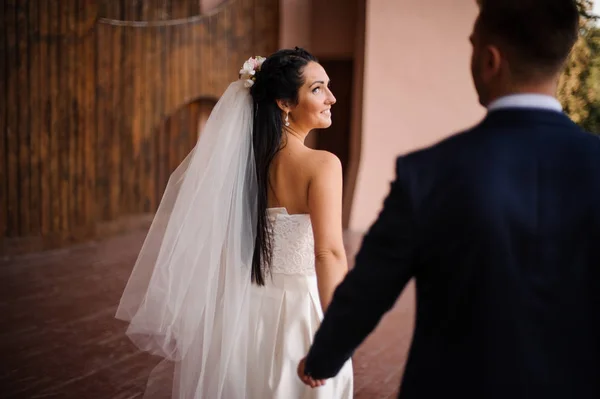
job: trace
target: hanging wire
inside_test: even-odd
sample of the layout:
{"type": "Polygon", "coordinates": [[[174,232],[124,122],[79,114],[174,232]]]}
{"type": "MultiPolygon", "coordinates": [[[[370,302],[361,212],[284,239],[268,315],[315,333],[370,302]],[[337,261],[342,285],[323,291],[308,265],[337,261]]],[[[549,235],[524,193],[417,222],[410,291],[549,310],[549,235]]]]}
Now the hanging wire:
{"type": "MultiPolygon", "coordinates": [[[[224,0],[216,7],[207,13],[195,15],[190,17],[173,19],[149,21],[125,20],[121,20],[103,17],[98,18],[98,23],[117,26],[138,27],[155,27],[166,26],[181,25],[189,23],[195,23],[201,21],[201,20],[215,15],[222,11],[226,7],[235,0],[224,0]]],[[[167,1],[165,0],[164,3],[166,8],[167,1]]],[[[168,18],[168,11],[165,12],[168,18]]],[[[133,0],[134,2],[140,0],[133,0]]]]}

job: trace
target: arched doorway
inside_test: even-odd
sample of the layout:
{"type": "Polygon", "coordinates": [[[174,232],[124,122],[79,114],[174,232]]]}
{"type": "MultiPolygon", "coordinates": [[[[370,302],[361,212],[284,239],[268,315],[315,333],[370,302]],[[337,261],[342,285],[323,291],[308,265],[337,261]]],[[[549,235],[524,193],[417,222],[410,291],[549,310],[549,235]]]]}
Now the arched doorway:
{"type": "Polygon", "coordinates": [[[221,5],[228,0],[201,0],[198,2],[200,9],[200,13],[203,14],[209,14],[218,10],[221,5]]]}

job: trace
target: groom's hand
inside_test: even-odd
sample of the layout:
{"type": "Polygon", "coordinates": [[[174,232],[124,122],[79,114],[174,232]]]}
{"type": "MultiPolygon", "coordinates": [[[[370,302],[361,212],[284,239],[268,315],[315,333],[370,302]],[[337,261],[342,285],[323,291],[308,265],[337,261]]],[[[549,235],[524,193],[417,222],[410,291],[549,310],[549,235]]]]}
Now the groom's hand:
{"type": "Polygon", "coordinates": [[[305,375],[304,371],[306,358],[303,358],[299,363],[297,370],[298,375],[302,382],[309,386],[313,388],[321,386],[325,384],[325,380],[316,380],[309,376],[305,375]]]}

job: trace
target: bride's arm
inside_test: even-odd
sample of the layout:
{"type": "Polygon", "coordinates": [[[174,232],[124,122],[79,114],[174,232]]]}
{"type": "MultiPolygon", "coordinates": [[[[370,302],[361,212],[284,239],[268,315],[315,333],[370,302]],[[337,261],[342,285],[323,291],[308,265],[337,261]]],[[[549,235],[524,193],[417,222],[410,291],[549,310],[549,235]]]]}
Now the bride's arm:
{"type": "Polygon", "coordinates": [[[324,313],[331,301],[335,289],[345,276],[348,271],[346,255],[343,241],[342,226],[342,169],[340,160],[333,154],[323,151],[319,151],[313,164],[313,171],[308,188],[308,206],[312,222],[315,244],[315,262],[320,302],[324,313]]]}

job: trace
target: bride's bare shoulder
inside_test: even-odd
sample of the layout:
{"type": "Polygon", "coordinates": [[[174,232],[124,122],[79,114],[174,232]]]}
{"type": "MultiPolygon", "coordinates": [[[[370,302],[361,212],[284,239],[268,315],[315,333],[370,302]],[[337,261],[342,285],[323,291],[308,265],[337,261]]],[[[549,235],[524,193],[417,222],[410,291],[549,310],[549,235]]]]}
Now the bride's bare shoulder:
{"type": "Polygon", "coordinates": [[[334,154],[329,151],[309,149],[304,153],[305,163],[307,166],[307,173],[308,171],[312,178],[320,175],[333,175],[332,178],[338,175],[341,179],[342,167],[340,159],[334,154]]]}

